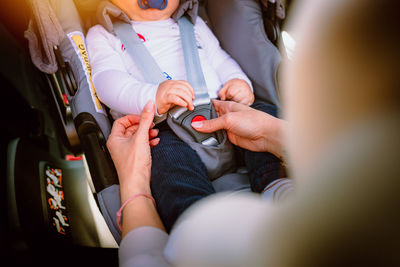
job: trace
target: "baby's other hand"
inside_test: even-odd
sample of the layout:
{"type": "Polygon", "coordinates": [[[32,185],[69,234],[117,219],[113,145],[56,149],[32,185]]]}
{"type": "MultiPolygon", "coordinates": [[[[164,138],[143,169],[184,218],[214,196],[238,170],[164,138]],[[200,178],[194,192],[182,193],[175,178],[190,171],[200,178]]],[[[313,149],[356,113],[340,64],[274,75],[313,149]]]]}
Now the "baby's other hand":
{"type": "Polygon", "coordinates": [[[194,91],[191,85],[187,81],[181,80],[166,80],[159,85],[156,95],[156,100],[157,110],[158,114],[163,114],[167,112],[171,108],[174,106],[179,106],[188,108],[190,110],[194,109],[193,101],[194,97],[194,91]]]}
{"type": "Polygon", "coordinates": [[[236,79],[232,79],[225,83],[225,84],[221,89],[218,94],[219,98],[224,101],[226,100],[230,100],[247,105],[251,105],[254,101],[254,95],[250,87],[246,81],[245,80],[234,78],[236,79]]]}

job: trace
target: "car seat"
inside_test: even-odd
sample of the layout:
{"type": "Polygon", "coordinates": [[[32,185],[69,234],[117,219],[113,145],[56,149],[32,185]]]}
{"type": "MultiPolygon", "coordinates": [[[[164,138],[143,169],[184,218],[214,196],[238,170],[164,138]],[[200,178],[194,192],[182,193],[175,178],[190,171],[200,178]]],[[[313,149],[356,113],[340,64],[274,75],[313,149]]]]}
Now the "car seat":
{"type": "MultiPolygon", "coordinates": [[[[59,118],[64,128],[67,139],[66,146],[76,155],[83,153],[83,169],[71,175],[87,176],[91,194],[96,199],[89,198],[92,203],[98,204],[106,224],[116,242],[106,242],[105,246],[114,247],[120,242],[120,233],[116,225],[115,214],[120,205],[118,180],[115,169],[107,150],[105,144],[111,129],[112,121],[107,110],[98,99],[91,80],[90,59],[85,46],[85,34],[89,27],[97,23],[96,12],[99,0],[82,0],[38,1],[30,0],[36,24],[32,22],[26,34],[30,42],[30,52],[33,63],[41,70],[47,74],[46,78],[56,103],[59,118]],[[45,55],[38,55],[38,51],[46,51],[45,55]],[[38,36],[42,39],[42,43],[38,40],[38,36]],[[35,24],[39,29],[35,29],[35,24]]],[[[221,40],[221,44],[240,64],[253,82],[257,98],[278,105],[276,74],[280,59],[280,55],[275,45],[270,41],[265,33],[261,6],[258,1],[224,0],[226,1],[200,1],[199,13],[221,40]],[[243,56],[242,45],[229,47],[228,43],[235,43],[248,37],[237,38],[237,31],[226,26],[221,18],[220,13],[229,14],[229,19],[236,22],[237,27],[243,31],[243,35],[250,34],[258,36],[256,43],[246,42],[255,46],[250,49],[251,57],[243,56]],[[246,17],[250,15],[251,20],[245,20],[241,17],[242,24],[234,20],[236,15],[242,12],[246,17]],[[253,65],[259,65],[259,69],[249,66],[249,58],[254,59],[253,65]],[[256,31],[248,30],[256,27],[256,31]]],[[[219,178],[212,183],[217,191],[232,191],[249,190],[248,178],[245,172],[239,171],[219,178]]],[[[47,166],[50,179],[61,179],[57,173],[58,169],[47,166]]],[[[59,162],[56,165],[68,170],[70,167],[59,162]]],[[[81,196],[88,197],[88,192],[80,192],[81,196]]]]}
{"type": "Polygon", "coordinates": [[[207,13],[214,32],[217,35],[222,47],[239,63],[243,70],[249,77],[253,85],[256,99],[273,104],[279,108],[280,107],[278,86],[276,76],[278,67],[281,60],[281,56],[276,46],[280,37],[280,26],[285,14],[280,14],[281,19],[275,15],[276,5],[275,1],[259,1],[228,0],[224,1],[207,1],[207,13]],[[225,14],[222,20],[219,14],[225,14]]]}

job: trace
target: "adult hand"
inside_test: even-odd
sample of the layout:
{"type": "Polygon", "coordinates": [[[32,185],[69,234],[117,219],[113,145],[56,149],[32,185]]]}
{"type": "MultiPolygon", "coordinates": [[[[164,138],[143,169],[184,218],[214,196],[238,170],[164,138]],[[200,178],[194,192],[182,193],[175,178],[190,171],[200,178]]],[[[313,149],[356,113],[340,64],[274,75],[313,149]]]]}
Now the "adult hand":
{"type": "Polygon", "coordinates": [[[268,152],[272,153],[278,157],[282,157],[283,131],[285,122],[268,114],[251,108],[245,105],[229,101],[223,101],[213,100],[214,107],[219,116],[218,118],[205,121],[196,122],[192,123],[192,127],[196,129],[197,131],[207,133],[214,132],[218,130],[225,129],[229,139],[233,144],[252,151],[262,152],[268,152]]]}
{"type": "Polygon", "coordinates": [[[150,193],[151,156],[150,151],[150,147],[158,144],[160,138],[155,138],[158,134],[158,130],[151,128],[154,126],[153,121],[155,110],[155,104],[150,100],[143,109],[141,116],[133,115],[128,115],[119,119],[114,122],[110,135],[106,144],[112,158],[117,171],[121,188],[121,198],[124,198],[124,191],[129,195],[133,193],[150,193]]]}

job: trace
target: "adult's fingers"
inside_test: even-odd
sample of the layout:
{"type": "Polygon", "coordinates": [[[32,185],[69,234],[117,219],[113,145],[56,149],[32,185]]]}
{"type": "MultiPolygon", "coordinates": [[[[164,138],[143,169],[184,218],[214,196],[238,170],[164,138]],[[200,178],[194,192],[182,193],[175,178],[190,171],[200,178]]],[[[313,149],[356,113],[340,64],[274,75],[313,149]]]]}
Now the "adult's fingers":
{"type": "Polygon", "coordinates": [[[155,106],[154,102],[151,100],[146,103],[145,107],[144,107],[140,117],[139,127],[137,131],[138,136],[139,135],[145,136],[148,138],[149,131],[153,126],[153,122],[155,111],[155,106]]]}
{"type": "Polygon", "coordinates": [[[200,132],[209,133],[217,131],[222,129],[226,129],[230,126],[227,124],[226,115],[224,115],[224,116],[209,120],[192,122],[192,124],[191,124],[194,129],[200,132]]]}
{"type": "Polygon", "coordinates": [[[151,140],[150,141],[149,143],[151,147],[153,147],[159,144],[160,138],[155,138],[151,140]]]}
{"type": "Polygon", "coordinates": [[[152,139],[158,136],[159,132],[159,130],[157,129],[151,129],[149,132],[149,138],[152,139]]]}
{"type": "Polygon", "coordinates": [[[131,137],[134,133],[135,135],[135,133],[139,127],[139,124],[134,124],[136,125],[133,125],[127,128],[124,135],[126,137],[131,137]]]}
{"type": "MultiPolygon", "coordinates": [[[[139,128],[139,124],[134,124],[136,125],[130,126],[130,127],[126,129],[124,136],[124,137],[128,138],[135,134],[138,128],[139,128]]],[[[157,129],[150,129],[149,132],[149,138],[152,139],[158,136],[159,130],[157,129]]]]}
{"type": "Polygon", "coordinates": [[[251,109],[251,108],[245,105],[231,101],[222,101],[213,99],[212,101],[215,109],[217,113],[221,116],[227,113],[233,112],[246,110],[251,109]]]}
{"type": "Polygon", "coordinates": [[[138,124],[140,120],[140,116],[130,114],[132,115],[127,115],[116,120],[116,122],[118,121],[119,123],[124,125],[127,128],[133,125],[138,124]]]}
{"type": "Polygon", "coordinates": [[[125,116],[120,118],[116,120],[113,124],[111,131],[111,135],[122,136],[124,136],[126,131],[131,127],[139,123],[140,119],[141,118],[137,115],[127,115],[125,116]]]}

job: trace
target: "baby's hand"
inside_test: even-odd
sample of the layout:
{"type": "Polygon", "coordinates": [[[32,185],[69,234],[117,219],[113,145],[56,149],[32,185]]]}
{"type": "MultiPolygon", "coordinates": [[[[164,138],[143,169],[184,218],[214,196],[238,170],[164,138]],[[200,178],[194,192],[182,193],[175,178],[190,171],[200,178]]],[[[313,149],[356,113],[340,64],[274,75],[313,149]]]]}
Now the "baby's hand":
{"type": "Polygon", "coordinates": [[[158,114],[163,114],[167,112],[171,107],[176,106],[186,107],[190,110],[194,109],[193,103],[194,95],[194,91],[191,85],[187,81],[181,80],[166,80],[159,85],[156,95],[156,100],[157,110],[158,114]]]}
{"type": "Polygon", "coordinates": [[[231,100],[236,102],[248,105],[251,105],[254,101],[254,95],[251,90],[250,87],[247,82],[241,79],[235,79],[237,78],[233,79],[232,79],[225,83],[225,84],[221,89],[218,94],[219,98],[222,100],[231,100]]]}

